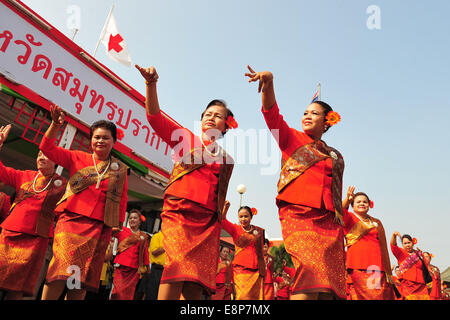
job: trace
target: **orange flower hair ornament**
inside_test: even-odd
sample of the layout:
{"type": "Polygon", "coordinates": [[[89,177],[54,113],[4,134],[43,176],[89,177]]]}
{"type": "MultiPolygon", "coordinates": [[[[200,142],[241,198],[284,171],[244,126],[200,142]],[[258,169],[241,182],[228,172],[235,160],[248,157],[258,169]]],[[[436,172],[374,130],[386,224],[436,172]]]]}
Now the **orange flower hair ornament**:
{"type": "Polygon", "coordinates": [[[141,214],[140,217],[141,221],[144,222],[146,221],[146,217],[145,216],[141,214]]]}
{"type": "Polygon", "coordinates": [[[372,209],[374,207],[374,203],[371,199],[369,202],[369,207],[372,209]]]}
{"type": "Polygon", "coordinates": [[[257,209],[255,208],[251,208],[251,211],[253,216],[257,215],[257,209]]]}
{"type": "Polygon", "coordinates": [[[123,130],[122,130],[118,128],[117,129],[117,138],[118,140],[122,140],[123,139],[125,134],[124,134],[123,130]]]}
{"type": "Polygon", "coordinates": [[[227,126],[231,129],[234,129],[238,127],[238,123],[236,121],[233,116],[231,116],[231,115],[227,117],[226,122],[227,126]]]}
{"type": "Polygon", "coordinates": [[[430,257],[433,258],[434,258],[434,255],[431,253],[430,252],[430,257]]]}
{"type": "Polygon", "coordinates": [[[415,246],[416,245],[418,241],[416,240],[418,239],[414,238],[413,237],[412,242],[415,246]]]}
{"type": "Polygon", "coordinates": [[[326,117],[326,124],[330,126],[334,126],[336,124],[341,121],[341,117],[338,112],[333,111],[329,111],[326,117]]]}

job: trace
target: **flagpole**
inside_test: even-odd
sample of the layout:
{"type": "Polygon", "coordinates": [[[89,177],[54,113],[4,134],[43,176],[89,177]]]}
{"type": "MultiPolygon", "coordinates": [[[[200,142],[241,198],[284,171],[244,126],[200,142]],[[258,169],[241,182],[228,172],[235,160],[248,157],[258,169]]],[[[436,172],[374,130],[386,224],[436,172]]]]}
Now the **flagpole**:
{"type": "Polygon", "coordinates": [[[107,26],[111,16],[114,8],[114,4],[113,3],[109,13],[104,26],[102,30],[98,41],[96,45],[96,47],[94,51],[93,57],[95,57],[97,51],[102,38],[104,37],[104,35],[106,27],[107,26]]]}
{"type": "Polygon", "coordinates": [[[74,31],[73,36],[72,34],[72,39],[70,40],[74,41],[76,35],[79,30],[80,29],[75,28],[74,31]]]}
{"type": "Polygon", "coordinates": [[[318,96],[318,100],[321,101],[321,85],[319,82],[318,87],[318,92],[319,92],[318,96]]]}

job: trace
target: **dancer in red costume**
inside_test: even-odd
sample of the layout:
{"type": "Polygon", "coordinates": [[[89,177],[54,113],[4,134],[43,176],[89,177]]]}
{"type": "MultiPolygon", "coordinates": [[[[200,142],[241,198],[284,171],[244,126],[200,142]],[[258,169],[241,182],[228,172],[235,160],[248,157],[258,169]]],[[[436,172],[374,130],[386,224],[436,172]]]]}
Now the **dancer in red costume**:
{"type": "Polygon", "coordinates": [[[264,280],[264,300],[273,300],[275,299],[274,288],[273,271],[274,273],[274,262],[273,258],[270,254],[269,252],[270,246],[270,242],[266,237],[264,240],[264,246],[263,250],[264,254],[264,258],[266,266],[266,274],[264,280]]]}
{"type": "Polygon", "coordinates": [[[201,115],[202,132],[200,137],[165,117],[160,111],[156,85],[159,77],[154,67],[144,68],[136,66],[146,81],[146,110],[149,123],[164,142],[174,149],[176,162],[164,195],[161,230],[164,236],[164,248],[167,255],[158,295],[159,300],[176,300],[180,299],[197,300],[202,298],[203,290],[209,295],[215,293],[218,256],[222,215],[230,177],[234,166],[232,158],[218,145],[216,140],[222,137],[229,129],[237,126],[232,113],[222,100],[212,100],[201,115]]]}
{"type": "Polygon", "coordinates": [[[231,300],[231,296],[233,292],[233,288],[232,279],[233,275],[232,266],[230,258],[230,249],[225,246],[220,249],[219,263],[217,268],[216,283],[216,292],[211,296],[211,300],[231,300]]]}
{"type": "Polygon", "coordinates": [[[344,228],[347,249],[346,256],[346,260],[348,291],[348,300],[394,300],[394,291],[393,287],[394,281],[392,277],[391,267],[384,228],[380,220],[369,215],[368,210],[373,207],[373,203],[366,194],[362,192],[354,193],[355,187],[350,185],[347,192],[347,195],[343,202],[345,227],[344,228]],[[350,204],[352,205],[353,213],[347,210],[350,204]]]}
{"type": "Polygon", "coordinates": [[[134,209],[130,211],[128,220],[129,228],[125,227],[118,233],[115,236],[118,240],[117,254],[114,261],[115,265],[113,285],[114,285],[110,300],[133,300],[137,284],[141,275],[150,272],[149,259],[149,253],[148,249],[149,237],[145,232],[139,230],[140,224],[145,218],[138,210],[134,209]]]}
{"type": "Polygon", "coordinates": [[[249,82],[259,82],[258,92],[262,92],[262,112],[267,125],[277,141],[282,154],[282,166],[276,199],[286,251],[291,255],[296,271],[293,281],[291,299],[316,299],[345,298],[345,257],[342,225],[342,182],[344,163],[342,155],[335,149],[326,145],[321,136],[340,120],[340,116],[325,102],[317,101],[307,107],[301,120],[303,132],[289,127],[279,110],[274,91],[273,76],[270,71],[256,72],[248,66],[250,73],[244,74],[249,78],[249,82]]]}
{"type": "Polygon", "coordinates": [[[423,258],[423,253],[419,250],[415,250],[414,246],[417,242],[417,240],[406,234],[402,236],[399,232],[394,232],[391,238],[391,251],[398,261],[399,267],[397,275],[401,284],[400,288],[402,296],[407,300],[430,300],[430,297],[428,293],[427,285],[424,278],[424,271],[428,272],[426,264],[423,258]],[[397,246],[397,236],[402,240],[402,248],[397,246]]]}
{"type": "Polygon", "coordinates": [[[433,256],[428,252],[424,252],[423,254],[424,260],[428,267],[429,272],[432,278],[432,281],[431,288],[429,288],[429,293],[431,301],[432,300],[442,300],[443,298],[442,290],[441,277],[439,268],[435,266],[430,263],[433,256]]]}
{"type": "MultiPolygon", "coordinates": [[[[0,161],[0,181],[15,188],[17,194],[10,213],[1,225],[2,231],[0,235],[0,289],[6,291],[6,299],[20,300],[24,296],[33,296],[41,269],[44,263],[45,256],[49,242],[53,236],[54,212],[56,205],[64,193],[67,180],[55,173],[55,163],[46,157],[43,153],[39,152],[36,162],[38,170],[17,170],[5,166],[0,161]]],[[[11,127],[9,124],[8,126],[0,128],[0,149],[5,141],[11,127]]]]}
{"type": "Polygon", "coordinates": [[[83,300],[87,290],[96,292],[99,286],[101,273],[107,248],[113,232],[113,228],[119,229],[123,224],[125,217],[127,202],[127,166],[110,155],[117,138],[117,129],[114,123],[103,120],[98,121],[90,126],[90,136],[92,153],[69,150],[56,146],[55,142],[59,128],[64,124],[65,115],[59,106],[51,106],[52,123],[41,141],[40,148],[51,160],[65,168],[69,171],[70,177],[65,194],[59,202],[56,211],[58,215],[53,246],[53,256],[48,269],[46,281],[43,292],[43,300],[57,300],[63,292],[67,280],[75,272],[78,276],[76,282],[66,295],[68,300],[83,300]]]}
{"type": "MultiPolygon", "coordinates": [[[[231,223],[226,218],[222,222],[223,229],[229,233],[233,239],[236,249],[233,261],[233,275],[236,293],[236,300],[264,300],[264,280],[266,273],[266,265],[263,252],[264,242],[264,229],[250,224],[253,217],[257,210],[244,206],[239,209],[238,213],[239,225],[231,223]]],[[[229,206],[228,200],[225,205],[229,206]]]]}

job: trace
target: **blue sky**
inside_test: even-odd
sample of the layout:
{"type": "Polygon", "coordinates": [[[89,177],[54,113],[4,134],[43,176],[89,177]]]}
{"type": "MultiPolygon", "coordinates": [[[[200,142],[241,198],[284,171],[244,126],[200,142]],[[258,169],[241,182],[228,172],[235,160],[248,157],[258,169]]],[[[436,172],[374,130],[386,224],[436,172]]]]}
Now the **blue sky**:
{"type": "MultiPolygon", "coordinates": [[[[155,65],[159,74],[158,92],[161,108],[185,127],[193,129],[207,103],[216,97],[226,100],[241,128],[261,130],[266,128],[261,112],[261,101],[255,84],[249,84],[244,76],[248,63],[257,71],[269,70],[273,72],[276,96],[281,111],[290,126],[300,129],[300,116],[314,95],[318,82],[322,84],[322,98],[341,114],[343,120],[322,137],[328,144],[340,150],[345,159],[344,192],[350,184],[369,194],[376,206],[369,212],[383,222],[389,240],[392,232],[408,233],[418,239],[418,248],[434,253],[433,263],[443,270],[450,266],[450,256],[448,231],[450,227],[449,147],[450,91],[450,46],[448,41],[450,1],[436,1],[328,0],[308,1],[231,0],[227,1],[199,0],[129,1],[119,0],[114,2],[118,27],[127,43],[133,62],[145,66],[155,65]],[[371,30],[366,26],[370,15],[366,11],[370,5],[376,5],[380,11],[381,30],[371,30]]],[[[252,222],[264,228],[271,238],[282,238],[275,199],[278,174],[261,176],[261,164],[237,164],[230,182],[228,199],[232,202],[228,220],[236,223],[239,198],[236,188],[241,183],[248,187],[242,202],[260,211],[252,222]]],[[[28,0],[24,2],[70,38],[73,32],[66,26],[72,15],[66,10],[73,4],[80,10],[80,29],[75,38],[76,43],[92,54],[113,1],[78,1],[28,0]]],[[[100,46],[96,58],[140,92],[145,94],[145,85],[139,73],[110,60],[100,46]]]]}

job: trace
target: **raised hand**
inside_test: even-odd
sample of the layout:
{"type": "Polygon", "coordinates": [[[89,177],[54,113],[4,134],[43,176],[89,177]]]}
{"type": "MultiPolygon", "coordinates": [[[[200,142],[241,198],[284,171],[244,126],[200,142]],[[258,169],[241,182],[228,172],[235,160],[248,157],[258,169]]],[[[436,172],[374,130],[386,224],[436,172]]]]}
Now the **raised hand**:
{"type": "Polygon", "coordinates": [[[156,71],[155,67],[152,66],[147,68],[143,68],[136,64],[135,66],[139,71],[146,81],[150,83],[153,83],[158,81],[159,77],[156,71]]]}
{"type": "Polygon", "coordinates": [[[349,186],[347,192],[347,198],[349,202],[353,201],[355,188],[354,186],[349,186]]]}
{"type": "Polygon", "coordinates": [[[3,144],[6,140],[11,128],[11,124],[8,124],[8,125],[0,127],[0,151],[2,147],[3,145],[3,144]]]}
{"type": "Polygon", "coordinates": [[[346,209],[346,211],[349,207],[351,202],[353,201],[355,188],[354,186],[349,186],[347,191],[346,198],[344,199],[342,203],[342,207],[346,209]]]}
{"type": "Polygon", "coordinates": [[[223,211],[222,215],[223,219],[226,219],[227,213],[229,209],[230,205],[230,202],[227,200],[225,200],[224,204],[223,211]]]}
{"type": "Polygon", "coordinates": [[[64,124],[65,116],[64,112],[62,110],[59,106],[55,105],[51,105],[53,106],[50,106],[50,110],[53,123],[58,126],[60,126],[64,124]]]}
{"type": "Polygon", "coordinates": [[[254,82],[259,81],[258,92],[258,93],[265,92],[265,89],[272,83],[273,79],[273,75],[271,72],[267,71],[259,72],[255,72],[248,64],[247,68],[249,69],[250,73],[245,73],[245,76],[249,77],[249,82],[254,82]]]}

